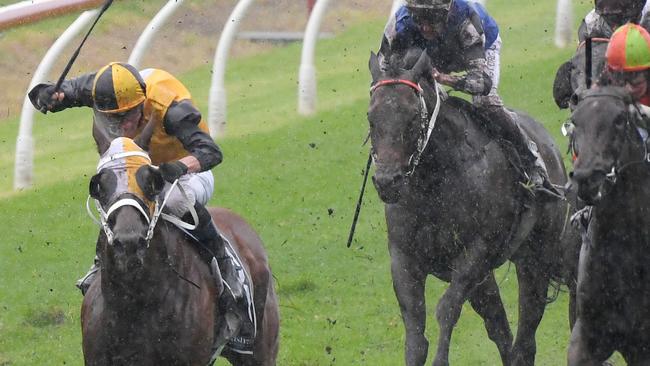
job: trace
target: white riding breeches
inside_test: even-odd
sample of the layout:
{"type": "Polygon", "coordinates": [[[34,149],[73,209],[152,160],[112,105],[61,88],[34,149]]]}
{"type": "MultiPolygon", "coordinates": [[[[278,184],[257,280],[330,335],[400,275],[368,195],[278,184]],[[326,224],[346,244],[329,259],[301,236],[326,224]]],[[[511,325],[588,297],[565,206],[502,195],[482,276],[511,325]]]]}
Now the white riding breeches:
{"type": "MultiPolygon", "coordinates": [[[[214,177],[212,171],[208,170],[200,173],[192,173],[184,175],[179,178],[178,184],[182,187],[185,192],[185,197],[179,189],[175,189],[171,192],[166,204],[167,211],[176,216],[181,217],[188,212],[190,207],[193,207],[196,202],[202,205],[206,205],[211,198],[214,191],[214,177]]],[[[161,194],[164,197],[171,186],[171,184],[167,182],[161,194]]]]}
{"type": "Polygon", "coordinates": [[[500,79],[500,54],[502,43],[500,35],[489,48],[485,50],[486,62],[486,69],[485,71],[491,79],[492,85],[489,94],[484,96],[482,95],[477,95],[473,96],[473,104],[480,106],[503,106],[503,102],[497,91],[500,79]]]}

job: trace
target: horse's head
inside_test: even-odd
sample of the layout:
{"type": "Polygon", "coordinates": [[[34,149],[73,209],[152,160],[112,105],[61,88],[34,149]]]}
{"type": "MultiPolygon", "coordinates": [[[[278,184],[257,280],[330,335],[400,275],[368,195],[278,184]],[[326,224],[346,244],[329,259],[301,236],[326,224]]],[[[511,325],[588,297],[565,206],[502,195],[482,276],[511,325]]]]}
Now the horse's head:
{"type": "Polygon", "coordinates": [[[571,146],[576,157],[574,164],[574,170],[571,174],[572,184],[576,186],[578,197],[588,204],[592,205],[598,202],[606,192],[606,182],[615,182],[617,176],[628,164],[643,161],[645,157],[640,136],[635,123],[640,116],[630,96],[622,88],[606,87],[605,88],[588,90],[580,97],[581,101],[572,115],[571,146]]]}
{"type": "Polygon", "coordinates": [[[155,199],[165,185],[164,181],[157,169],[151,166],[149,156],[132,139],[121,137],[112,141],[98,164],[98,173],[92,177],[89,188],[90,196],[95,199],[100,214],[102,228],[106,237],[99,246],[102,264],[126,279],[138,276],[145,262],[145,256],[155,223],[155,199]]]}
{"type": "Polygon", "coordinates": [[[372,52],[369,65],[373,80],[368,117],[373,158],[377,170],[373,177],[373,181],[381,199],[387,203],[396,203],[400,197],[400,190],[422,151],[418,151],[421,138],[426,132],[427,112],[422,93],[422,89],[417,83],[425,72],[430,70],[430,61],[426,53],[422,52],[415,65],[409,70],[402,69],[395,61],[386,62],[387,70],[382,70],[377,56],[372,52]]]}

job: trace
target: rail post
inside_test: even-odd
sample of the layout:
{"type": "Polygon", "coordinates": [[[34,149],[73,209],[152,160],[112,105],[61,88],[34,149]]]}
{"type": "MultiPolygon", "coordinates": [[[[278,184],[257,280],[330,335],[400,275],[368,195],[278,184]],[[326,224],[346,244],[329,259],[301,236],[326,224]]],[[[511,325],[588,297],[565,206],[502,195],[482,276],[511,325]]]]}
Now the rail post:
{"type": "Polygon", "coordinates": [[[556,46],[560,48],[566,47],[571,41],[572,37],[572,31],[573,16],[572,5],[571,0],[558,0],[557,4],[556,17],[555,42],[556,46]]]}
{"type": "Polygon", "coordinates": [[[227,63],[228,54],[242,19],[245,15],[254,0],[240,0],[234,9],[225,25],[220,37],[215,54],[212,70],[212,78],[209,96],[208,113],[208,122],[211,135],[214,138],[225,131],[226,118],[227,112],[227,97],[225,87],[225,71],[227,63]]]}
{"type": "Polygon", "coordinates": [[[139,69],[143,58],[150,45],[153,38],[167,21],[172,14],[182,5],[183,0],[169,0],[154,17],[149,23],[138,39],[129,57],[128,62],[137,69],[139,69]]]}
{"type": "Polygon", "coordinates": [[[314,65],[315,48],[318,38],[318,34],[323,17],[330,0],[318,0],[315,5],[310,17],[305,31],[299,73],[298,98],[298,112],[302,115],[310,115],[315,114],[317,94],[316,69],[314,65]]]}
{"type": "MultiPolygon", "coordinates": [[[[26,94],[24,100],[20,120],[19,131],[16,143],[16,149],[14,173],[14,189],[19,190],[31,187],[33,180],[33,172],[34,140],[32,135],[35,110],[26,94]]],[[[87,26],[92,22],[97,14],[98,10],[90,10],[82,13],[62,34],[53,44],[47,52],[42,60],[39,64],[29,85],[28,92],[34,86],[39,83],[45,81],[55,61],[61,54],[69,43],[87,26]]]]}

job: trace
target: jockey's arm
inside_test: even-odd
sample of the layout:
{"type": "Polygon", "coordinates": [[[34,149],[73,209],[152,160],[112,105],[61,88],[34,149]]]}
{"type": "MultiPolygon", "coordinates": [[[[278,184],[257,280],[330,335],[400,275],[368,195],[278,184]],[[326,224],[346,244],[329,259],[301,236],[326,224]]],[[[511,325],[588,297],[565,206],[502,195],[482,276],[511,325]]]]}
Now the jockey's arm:
{"type": "Polygon", "coordinates": [[[442,84],[471,95],[488,95],[492,86],[492,82],[487,72],[487,67],[484,45],[484,35],[469,21],[461,31],[459,38],[460,47],[466,68],[462,75],[450,75],[441,73],[436,70],[433,71],[433,77],[442,84]]]}
{"type": "Polygon", "coordinates": [[[67,107],[82,107],[80,106],[92,107],[93,105],[92,88],[96,73],[89,73],[78,77],[67,80],[62,83],[62,90],[64,94],[63,104],[67,107]]]}
{"type": "Polygon", "coordinates": [[[209,135],[200,129],[198,125],[201,121],[201,114],[193,105],[189,100],[184,100],[172,103],[167,112],[164,119],[164,128],[167,133],[179,139],[183,146],[191,154],[180,161],[188,167],[189,174],[208,170],[221,163],[223,156],[219,147],[209,135]]]}
{"type": "Polygon", "coordinates": [[[92,87],[95,76],[95,73],[89,73],[78,77],[66,80],[61,85],[60,92],[54,93],[54,83],[42,83],[35,86],[29,93],[30,100],[38,110],[37,99],[42,90],[48,90],[48,93],[53,93],[51,98],[55,102],[49,111],[56,112],[72,107],[80,107],[84,106],[89,107],[93,107],[92,91],[92,87]]]}
{"type": "Polygon", "coordinates": [[[433,71],[433,77],[442,84],[471,95],[488,95],[492,86],[492,82],[487,72],[487,66],[485,52],[485,35],[479,20],[475,16],[468,19],[460,28],[457,35],[457,44],[463,59],[463,63],[467,66],[462,75],[449,75],[441,73],[436,70],[433,71]]]}

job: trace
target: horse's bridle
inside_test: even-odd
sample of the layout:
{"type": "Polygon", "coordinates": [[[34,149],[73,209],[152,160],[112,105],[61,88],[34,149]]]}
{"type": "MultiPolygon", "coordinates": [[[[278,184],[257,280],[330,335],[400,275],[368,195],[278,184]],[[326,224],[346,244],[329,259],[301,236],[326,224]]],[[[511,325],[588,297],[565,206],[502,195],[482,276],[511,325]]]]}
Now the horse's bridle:
{"type": "MultiPolygon", "coordinates": [[[[436,103],[431,118],[428,117],[428,110],[426,104],[422,87],[418,84],[412,81],[405,79],[387,79],[376,82],[370,89],[370,95],[379,87],[390,85],[406,85],[412,88],[416,93],[420,101],[420,135],[417,142],[416,151],[411,154],[409,158],[409,168],[405,175],[406,177],[410,177],[414,172],[429,141],[432,132],[436,122],[440,107],[440,97],[437,82],[434,81],[434,89],[436,93],[436,103]]],[[[374,161],[376,161],[376,154],[373,148],[371,148],[371,154],[374,161]]]]}
{"type": "MultiPolygon", "coordinates": [[[[622,101],[626,107],[626,126],[625,138],[626,142],[632,143],[629,130],[635,132],[637,136],[641,137],[636,124],[631,117],[633,113],[638,116],[642,115],[636,103],[629,103],[624,98],[619,95],[608,93],[595,93],[584,97],[585,98],[607,96],[613,97],[622,101]]],[[[644,163],[650,163],[650,155],[645,141],[641,138],[644,150],[642,159],[621,163],[621,157],[623,151],[619,152],[619,156],[617,157],[613,166],[610,172],[606,174],[606,180],[613,185],[617,182],[618,176],[627,168],[633,165],[644,163]]],[[[573,153],[574,161],[579,154],[575,145],[575,138],[573,135],[573,131],[574,127],[572,122],[566,122],[562,127],[562,131],[565,136],[569,136],[569,151],[573,153]]]]}
{"type": "MultiPolygon", "coordinates": [[[[86,208],[88,213],[92,220],[102,228],[107,238],[109,246],[113,244],[114,234],[108,223],[110,216],[120,208],[126,206],[132,206],[144,217],[148,225],[147,233],[145,239],[148,248],[152,238],[154,230],[160,217],[173,224],[187,230],[194,230],[198,222],[198,216],[194,207],[190,207],[190,211],[194,224],[189,224],[174,216],[163,213],[162,212],[167,203],[169,196],[177,186],[183,196],[188,197],[177,179],[168,190],[162,202],[155,200],[153,214],[150,216],[146,209],[146,205],[141,201],[133,198],[120,196],[117,200],[110,204],[107,210],[103,209],[101,203],[95,199],[95,205],[100,216],[99,220],[94,216],[90,208],[90,201],[91,197],[89,195],[86,204],[86,208]]],[[[119,159],[135,156],[144,158],[151,164],[150,156],[146,153],[141,151],[128,151],[114,154],[101,159],[97,167],[97,172],[99,172],[110,162],[119,159]]]]}

